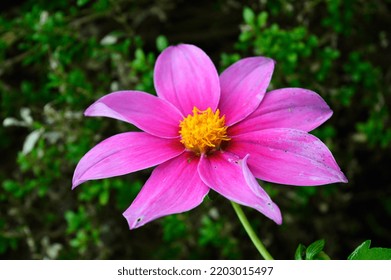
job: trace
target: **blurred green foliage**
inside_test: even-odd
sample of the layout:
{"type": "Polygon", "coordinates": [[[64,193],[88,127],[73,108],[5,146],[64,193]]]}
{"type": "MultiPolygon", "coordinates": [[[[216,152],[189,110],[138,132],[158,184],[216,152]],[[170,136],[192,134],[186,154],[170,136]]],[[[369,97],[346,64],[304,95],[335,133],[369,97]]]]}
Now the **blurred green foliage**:
{"type": "MultiPolygon", "coordinates": [[[[87,182],[74,191],[70,190],[73,171],[80,158],[97,143],[110,135],[135,129],[131,125],[108,119],[83,118],[83,110],[100,96],[121,89],[135,89],[153,93],[153,68],[157,55],[171,43],[178,43],[190,37],[176,35],[182,27],[185,32],[189,25],[178,23],[194,16],[188,16],[191,5],[172,0],[154,1],[97,0],[57,1],[39,0],[11,4],[0,11],[0,119],[4,122],[0,129],[0,146],[3,156],[0,172],[0,257],[29,259],[180,258],[217,258],[230,259],[259,257],[239,225],[228,202],[212,193],[202,205],[191,212],[163,218],[130,233],[121,213],[128,207],[149,175],[150,170],[117,178],[87,182]],[[148,36],[153,30],[164,31],[160,25],[167,26],[167,33],[148,36]]],[[[270,89],[284,87],[304,87],[319,92],[334,111],[333,119],[313,132],[329,146],[352,184],[341,190],[338,186],[294,188],[261,183],[281,208],[286,222],[279,228],[255,211],[246,209],[253,224],[276,258],[290,258],[298,243],[307,243],[318,238],[326,238],[332,256],[345,256],[365,238],[386,240],[390,233],[378,219],[378,213],[386,213],[390,217],[389,202],[378,203],[375,214],[365,213],[364,220],[351,220],[349,205],[371,202],[359,196],[380,199],[390,189],[390,182],[383,182],[386,171],[377,172],[377,187],[369,190],[363,179],[368,173],[365,164],[384,167],[391,145],[389,63],[381,54],[389,50],[389,35],[382,23],[385,4],[381,1],[344,1],[338,0],[278,1],[246,1],[246,7],[239,1],[217,1],[211,7],[204,3],[198,13],[211,18],[210,34],[222,34],[209,36],[203,22],[191,42],[215,51],[213,58],[220,71],[243,57],[258,55],[273,57],[277,63],[270,89]],[[234,21],[234,36],[222,32],[226,19],[234,21]],[[354,242],[348,244],[342,241],[344,237],[354,242]],[[332,229],[339,223],[341,227],[336,232],[332,229]],[[340,248],[338,244],[349,245],[346,249],[340,248]],[[224,47],[215,47],[219,40],[224,47]],[[360,235],[360,230],[368,230],[360,235]]],[[[303,258],[318,256],[323,246],[303,248],[297,255],[303,258]]]]}

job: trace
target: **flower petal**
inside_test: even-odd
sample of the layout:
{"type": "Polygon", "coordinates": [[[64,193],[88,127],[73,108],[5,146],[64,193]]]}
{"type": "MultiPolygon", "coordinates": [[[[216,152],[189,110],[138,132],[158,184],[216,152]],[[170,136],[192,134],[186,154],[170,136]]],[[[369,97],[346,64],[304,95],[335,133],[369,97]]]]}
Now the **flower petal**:
{"type": "Polygon", "coordinates": [[[257,178],[267,181],[284,184],[304,186],[313,185],[320,185],[338,182],[347,182],[346,178],[340,169],[328,148],[316,137],[303,131],[299,130],[283,128],[269,129],[252,132],[236,136],[230,141],[229,151],[244,157],[248,152],[250,156],[248,163],[250,169],[257,178]]]}
{"type": "Polygon", "coordinates": [[[208,186],[228,199],[243,205],[254,208],[278,224],[282,223],[281,213],[278,207],[271,199],[268,195],[259,185],[247,166],[247,155],[242,159],[233,154],[225,152],[223,153],[216,152],[210,156],[202,156],[199,164],[198,171],[202,179],[208,186]]]}
{"type": "Polygon", "coordinates": [[[264,57],[251,57],[240,60],[229,67],[220,75],[221,96],[219,108],[226,119],[226,125],[231,125],[242,120],[253,112],[259,105],[263,98],[271,79],[275,63],[272,59],[264,57]]]}
{"type": "Polygon", "coordinates": [[[119,91],[104,96],[91,105],[85,112],[85,116],[103,116],[117,119],[131,123],[143,130],[153,135],[165,138],[174,138],[179,136],[179,123],[183,118],[180,112],[170,103],[157,97],[147,93],[138,91],[119,91]]]}
{"type": "Polygon", "coordinates": [[[211,59],[199,48],[193,45],[181,44],[181,45],[169,47],[162,52],[158,58],[155,66],[154,75],[154,80],[155,86],[158,96],[172,103],[181,111],[184,116],[191,114],[194,106],[201,110],[206,110],[209,106],[214,112],[217,107],[220,96],[220,89],[218,73],[211,59]]]}
{"type": "Polygon", "coordinates": [[[310,131],[319,126],[332,116],[332,111],[324,100],[316,93],[307,89],[295,88],[283,88],[266,93],[265,97],[258,108],[250,115],[245,119],[230,128],[230,134],[240,134],[270,128],[292,128],[306,131],[310,131]]]}
{"type": "Polygon", "coordinates": [[[184,212],[196,207],[200,204],[208,193],[209,189],[201,180],[197,172],[198,158],[196,158],[190,153],[186,152],[181,155],[158,166],[154,170],[151,176],[142,188],[140,192],[129,208],[123,214],[128,222],[130,229],[137,228],[153,220],[166,215],[184,212]]]}
{"type": "Polygon", "coordinates": [[[101,142],[91,149],[79,162],[75,170],[73,178],[73,188],[82,183],[88,180],[100,179],[122,175],[157,165],[177,156],[181,154],[184,150],[183,145],[176,139],[166,139],[155,137],[143,132],[130,132],[115,135],[101,142]]]}

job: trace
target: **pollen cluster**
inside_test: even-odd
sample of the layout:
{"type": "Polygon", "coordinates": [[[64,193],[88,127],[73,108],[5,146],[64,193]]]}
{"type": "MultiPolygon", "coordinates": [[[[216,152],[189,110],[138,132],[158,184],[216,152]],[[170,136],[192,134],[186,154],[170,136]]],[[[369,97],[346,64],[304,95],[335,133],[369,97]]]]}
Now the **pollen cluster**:
{"type": "Polygon", "coordinates": [[[215,150],[218,150],[223,141],[228,141],[231,139],[227,137],[227,128],[225,125],[225,116],[220,117],[220,111],[213,112],[211,108],[201,111],[198,108],[194,107],[192,111],[193,114],[186,117],[180,122],[180,129],[181,141],[187,149],[192,151],[199,155],[208,153],[215,150]]]}

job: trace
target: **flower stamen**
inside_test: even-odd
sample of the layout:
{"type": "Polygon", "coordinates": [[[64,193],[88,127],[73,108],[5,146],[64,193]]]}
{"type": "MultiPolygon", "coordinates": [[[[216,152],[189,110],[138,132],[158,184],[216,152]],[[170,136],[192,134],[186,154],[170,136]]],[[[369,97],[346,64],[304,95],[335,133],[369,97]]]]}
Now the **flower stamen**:
{"type": "Polygon", "coordinates": [[[201,111],[195,106],[192,111],[193,114],[186,117],[180,122],[180,128],[181,142],[187,149],[192,151],[199,155],[208,153],[219,149],[223,141],[229,141],[230,139],[227,135],[227,128],[225,125],[225,116],[220,117],[220,112],[218,108],[214,114],[211,108],[201,111]]]}

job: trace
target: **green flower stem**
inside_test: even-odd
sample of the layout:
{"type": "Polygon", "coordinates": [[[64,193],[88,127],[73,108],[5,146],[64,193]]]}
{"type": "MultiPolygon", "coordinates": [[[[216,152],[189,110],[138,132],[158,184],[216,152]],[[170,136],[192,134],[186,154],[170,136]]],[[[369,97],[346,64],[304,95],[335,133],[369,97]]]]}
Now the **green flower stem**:
{"type": "Polygon", "coordinates": [[[239,219],[250,238],[253,243],[259,252],[265,260],[273,260],[273,258],[267,250],[260,239],[257,236],[249,222],[242,209],[238,204],[232,201],[231,202],[231,203],[239,219]]]}

